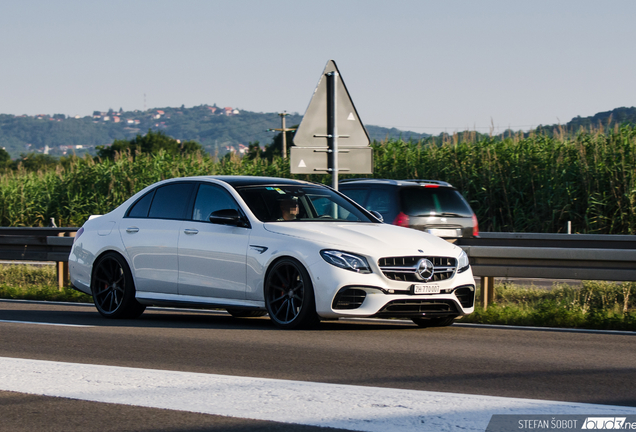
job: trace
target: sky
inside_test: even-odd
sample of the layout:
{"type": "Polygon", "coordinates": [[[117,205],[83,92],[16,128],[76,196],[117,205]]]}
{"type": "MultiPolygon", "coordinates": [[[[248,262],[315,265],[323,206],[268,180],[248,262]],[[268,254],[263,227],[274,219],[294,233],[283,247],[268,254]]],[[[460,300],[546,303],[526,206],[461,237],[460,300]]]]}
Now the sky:
{"type": "Polygon", "coordinates": [[[501,132],[506,129],[527,130],[538,125],[565,123],[578,115],[584,117],[619,107],[636,105],[636,25],[636,0],[431,1],[425,0],[289,0],[141,0],[75,1],[0,0],[0,114],[58,114],[87,116],[96,110],[128,110],[213,104],[258,112],[291,112],[304,113],[328,59],[336,62],[363,123],[431,134],[468,130],[501,132]]]}

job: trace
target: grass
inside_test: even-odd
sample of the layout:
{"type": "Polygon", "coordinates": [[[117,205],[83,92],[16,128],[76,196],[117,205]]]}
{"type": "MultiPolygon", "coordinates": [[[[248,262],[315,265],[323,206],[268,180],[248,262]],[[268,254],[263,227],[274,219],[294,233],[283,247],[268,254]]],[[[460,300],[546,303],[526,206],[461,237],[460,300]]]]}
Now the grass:
{"type": "MultiPolygon", "coordinates": [[[[474,313],[462,318],[459,322],[529,326],[636,331],[636,283],[632,282],[619,284],[610,282],[584,281],[579,287],[556,283],[551,289],[525,287],[509,284],[497,284],[495,289],[496,301],[485,310],[477,306],[474,313]]],[[[56,272],[54,266],[12,265],[0,265],[0,298],[9,299],[79,302],[92,303],[92,297],[69,288],[58,289],[56,283],[56,272]]]]}
{"type": "Polygon", "coordinates": [[[474,313],[461,319],[461,322],[491,324],[570,328],[636,331],[636,282],[617,283],[596,281],[584,281],[581,286],[571,286],[567,284],[556,284],[549,290],[533,287],[523,287],[505,284],[497,285],[495,289],[496,297],[495,302],[486,309],[477,306],[474,313]]]}
{"type": "Polygon", "coordinates": [[[57,287],[57,281],[56,270],[54,266],[12,265],[0,265],[0,298],[5,299],[16,299],[72,302],[83,302],[92,303],[92,297],[68,287],[66,287],[61,290],[57,287]]]}

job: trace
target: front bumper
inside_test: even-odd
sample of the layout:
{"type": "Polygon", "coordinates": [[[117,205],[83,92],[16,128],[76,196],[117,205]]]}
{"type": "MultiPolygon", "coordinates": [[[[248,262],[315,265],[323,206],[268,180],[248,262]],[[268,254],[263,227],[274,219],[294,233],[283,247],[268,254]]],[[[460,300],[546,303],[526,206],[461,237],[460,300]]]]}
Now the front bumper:
{"type": "Polygon", "coordinates": [[[393,281],[376,272],[371,274],[359,274],[326,264],[312,267],[317,277],[312,274],[317,312],[322,318],[357,317],[411,318],[422,317],[461,316],[474,312],[475,282],[470,268],[462,273],[456,274],[450,279],[438,282],[440,289],[440,294],[412,294],[411,290],[412,282],[393,281]]]}

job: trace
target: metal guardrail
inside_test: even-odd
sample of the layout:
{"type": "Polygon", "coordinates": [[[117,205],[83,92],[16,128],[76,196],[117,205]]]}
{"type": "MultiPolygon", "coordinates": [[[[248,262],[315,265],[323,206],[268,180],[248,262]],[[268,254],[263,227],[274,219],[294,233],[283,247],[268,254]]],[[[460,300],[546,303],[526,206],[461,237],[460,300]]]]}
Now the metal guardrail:
{"type": "MultiPolygon", "coordinates": [[[[619,281],[636,281],[636,236],[626,235],[546,234],[524,233],[493,233],[483,232],[479,238],[461,238],[455,243],[466,251],[469,257],[474,275],[481,278],[482,291],[481,302],[484,307],[494,299],[494,277],[501,277],[598,280],[619,281]]],[[[62,288],[68,281],[68,257],[77,228],[64,228],[0,228],[0,260],[55,261],[58,266],[58,282],[62,288]]]]}
{"type": "Polygon", "coordinates": [[[455,243],[464,249],[469,257],[473,273],[477,277],[481,277],[481,303],[484,308],[494,300],[494,277],[501,277],[598,280],[617,281],[636,281],[636,236],[624,235],[552,234],[518,233],[482,233],[479,238],[460,239],[455,243]]]}
{"type": "Polygon", "coordinates": [[[78,228],[71,227],[67,228],[41,228],[1,227],[0,232],[0,260],[19,261],[35,261],[56,262],[58,286],[60,289],[68,285],[69,276],[68,269],[68,259],[73,242],[73,238],[78,228]]]}

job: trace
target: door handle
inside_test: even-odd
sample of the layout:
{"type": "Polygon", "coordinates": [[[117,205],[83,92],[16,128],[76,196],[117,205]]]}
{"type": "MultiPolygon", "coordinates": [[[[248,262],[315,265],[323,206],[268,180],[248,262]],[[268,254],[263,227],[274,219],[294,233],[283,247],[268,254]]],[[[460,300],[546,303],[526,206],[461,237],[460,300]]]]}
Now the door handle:
{"type": "Polygon", "coordinates": [[[190,235],[198,234],[199,231],[196,229],[184,229],[184,233],[190,235]]]}
{"type": "Polygon", "coordinates": [[[127,233],[135,233],[139,231],[139,228],[137,227],[128,227],[126,230],[127,233]]]}

